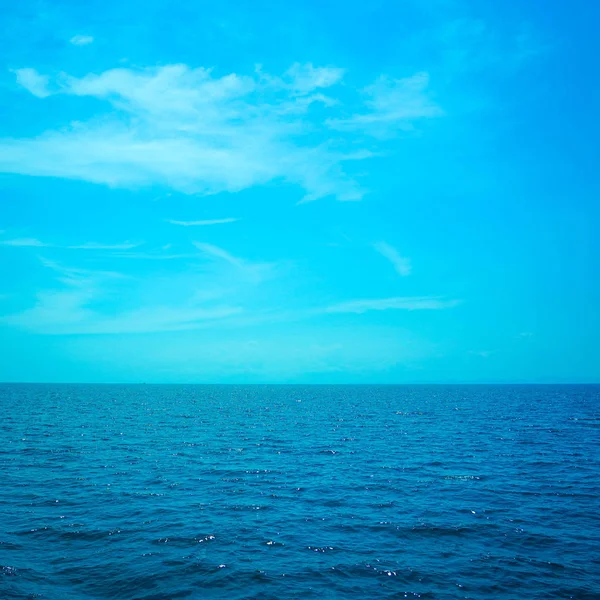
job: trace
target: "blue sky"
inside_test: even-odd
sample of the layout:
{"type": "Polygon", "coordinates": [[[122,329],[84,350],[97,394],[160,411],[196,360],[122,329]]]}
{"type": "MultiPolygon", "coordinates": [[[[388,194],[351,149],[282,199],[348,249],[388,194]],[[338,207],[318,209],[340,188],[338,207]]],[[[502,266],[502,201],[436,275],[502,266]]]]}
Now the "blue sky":
{"type": "Polygon", "coordinates": [[[600,382],[600,305],[597,177],[600,94],[596,76],[598,9],[587,3],[426,0],[355,2],[167,2],[163,0],[136,2],[53,0],[6,4],[0,18],[4,46],[0,61],[0,381],[193,382],[600,382]]]}

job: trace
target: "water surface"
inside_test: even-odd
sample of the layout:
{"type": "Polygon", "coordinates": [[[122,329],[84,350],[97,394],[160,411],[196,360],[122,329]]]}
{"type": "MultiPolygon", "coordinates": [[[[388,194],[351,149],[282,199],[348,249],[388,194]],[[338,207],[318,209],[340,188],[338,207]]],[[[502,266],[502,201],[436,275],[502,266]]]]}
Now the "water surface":
{"type": "Polygon", "coordinates": [[[0,385],[0,598],[92,599],[97,598],[165,599],[170,598],[439,598],[443,599],[600,598],[600,386],[154,386],[0,385]]]}

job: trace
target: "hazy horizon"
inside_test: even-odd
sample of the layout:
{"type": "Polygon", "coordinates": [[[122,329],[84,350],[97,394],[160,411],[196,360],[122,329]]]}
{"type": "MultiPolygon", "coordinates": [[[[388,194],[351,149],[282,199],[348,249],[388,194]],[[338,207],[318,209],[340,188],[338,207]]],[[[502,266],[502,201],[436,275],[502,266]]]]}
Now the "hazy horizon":
{"type": "Polygon", "coordinates": [[[242,381],[234,382],[213,382],[207,381],[203,382],[181,381],[164,382],[126,381],[74,381],[1,381],[0,385],[60,385],[93,386],[97,385],[118,386],[140,386],[144,385],[167,386],[296,386],[300,387],[313,386],[396,386],[400,387],[405,386],[558,386],[600,386],[600,382],[582,381],[578,382],[564,381],[541,381],[537,382],[517,381],[483,381],[479,382],[459,381],[417,381],[395,382],[316,382],[288,381],[283,382],[261,381],[246,382],[242,381]]]}

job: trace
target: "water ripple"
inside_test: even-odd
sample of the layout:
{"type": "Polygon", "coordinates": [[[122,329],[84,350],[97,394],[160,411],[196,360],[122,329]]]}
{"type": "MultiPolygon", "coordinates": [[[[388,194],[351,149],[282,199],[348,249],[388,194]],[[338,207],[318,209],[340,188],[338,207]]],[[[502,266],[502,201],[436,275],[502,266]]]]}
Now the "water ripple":
{"type": "Polygon", "coordinates": [[[600,475],[600,386],[101,386],[1,385],[0,390],[0,474],[0,598],[120,598],[150,600],[177,598],[277,599],[284,598],[438,598],[459,599],[567,598],[590,600],[600,598],[600,520],[597,509],[600,475]]]}

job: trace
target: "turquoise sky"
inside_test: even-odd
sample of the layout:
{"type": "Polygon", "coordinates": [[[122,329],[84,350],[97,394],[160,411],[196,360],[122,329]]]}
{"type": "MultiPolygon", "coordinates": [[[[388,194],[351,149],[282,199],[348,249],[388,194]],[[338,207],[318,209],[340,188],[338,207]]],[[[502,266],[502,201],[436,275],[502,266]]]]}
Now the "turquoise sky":
{"type": "Polygon", "coordinates": [[[263,1],[29,1],[4,3],[0,20],[3,45],[0,64],[0,381],[186,382],[600,382],[599,154],[598,7],[589,2],[425,0],[267,2],[263,1]]]}

